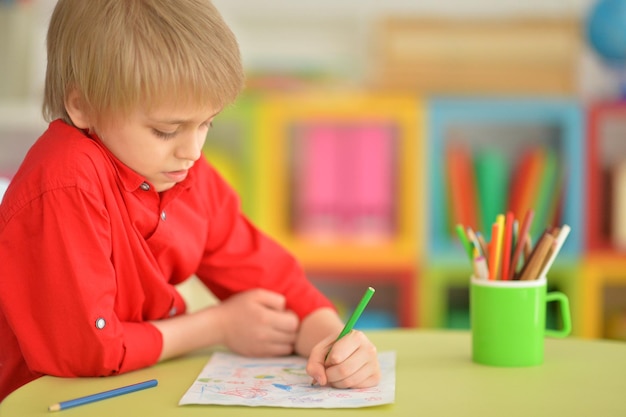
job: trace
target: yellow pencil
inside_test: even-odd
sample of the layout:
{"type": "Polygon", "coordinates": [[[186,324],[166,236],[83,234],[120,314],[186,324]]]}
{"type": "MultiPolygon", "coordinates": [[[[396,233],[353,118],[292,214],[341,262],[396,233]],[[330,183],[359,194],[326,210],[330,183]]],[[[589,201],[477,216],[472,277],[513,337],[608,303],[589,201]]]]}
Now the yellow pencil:
{"type": "Polygon", "coordinates": [[[494,270],[495,274],[496,275],[492,278],[497,280],[501,278],[500,265],[501,265],[502,251],[504,230],[504,226],[505,218],[504,214],[498,214],[496,218],[496,223],[498,226],[498,230],[497,237],[492,236],[492,240],[495,239],[495,250],[496,252],[494,257],[495,261],[494,270]]]}
{"type": "Polygon", "coordinates": [[[491,238],[488,249],[488,268],[489,272],[488,276],[489,280],[496,280],[496,260],[497,250],[496,252],[498,229],[498,223],[494,222],[492,225],[491,238]]]}

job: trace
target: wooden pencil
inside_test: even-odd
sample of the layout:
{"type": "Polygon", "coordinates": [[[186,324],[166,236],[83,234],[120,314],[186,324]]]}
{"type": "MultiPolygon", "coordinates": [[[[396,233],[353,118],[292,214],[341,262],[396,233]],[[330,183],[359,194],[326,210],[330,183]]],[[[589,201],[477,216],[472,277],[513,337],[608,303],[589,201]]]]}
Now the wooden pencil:
{"type": "Polygon", "coordinates": [[[483,255],[485,259],[489,259],[489,255],[488,246],[483,236],[480,232],[476,232],[476,236],[483,255]]]}
{"type": "Polygon", "coordinates": [[[553,235],[547,232],[544,232],[532,252],[529,258],[526,262],[522,271],[520,274],[520,280],[531,280],[538,279],[541,271],[552,249],[555,239],[553,235]]]}
{"type": "Polygon", "coordinates": [[[552,246],[544,264],[538,276],[546,275],[553,263],[561,248],[570,232],[570,226],[566,224],[560,228],[557,228],[555,235],[554,230],[552,234],[555,238],[554,244],[552,246]]]}

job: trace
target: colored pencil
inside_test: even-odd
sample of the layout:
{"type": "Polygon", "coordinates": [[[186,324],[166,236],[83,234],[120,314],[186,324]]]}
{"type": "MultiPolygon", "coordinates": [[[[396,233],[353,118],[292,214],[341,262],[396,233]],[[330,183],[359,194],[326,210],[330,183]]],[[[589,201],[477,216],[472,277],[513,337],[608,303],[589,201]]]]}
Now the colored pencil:
{"type": "Polygon", "coordinates": [[[524,267],[520,274],[520,280],[534,280],[539,278],[539,274],[543,266],[555,241],[555,237],[546,231],[543,234],[535,246],[528,260],[526,260],[524,267]]]}
{"type": "Polygon", "coordinates": [[[490,244],[488,249],[489,253],[488,263],[489,273],[489,279],[494,281],[497,277],[497,272],[496,268],[497,260],[496,262],[497,252],[496,248],[497,244],[497,240],[498,230],[499,226],[497,222],[492,224],[492,231],[491,236],[492,236],[490,244]]]}
{"type": "Polygon", "coordinates": [[[520,229],[518,235],[516,246],[510,266],[509,271],[509,280],[515,279],[515,275],[517,271],[518,262],[522,253],[528,232],[530,229],[534,215],[534,210],[531,209],[527,211],[525,215],[520,229]]]}
{"type": "Polygon", "coordinates": [[[456,227],[456,231],[459,238],[465,250],[470,261],[472,260],[472,253],[473,251],[471,245],[467,236],[464,228],[462,224],[457,224],[456,227]]]}
{"type": "Polygon", "coordinates": [[[571,229],[569,225],[565,224],[558,231],[554,244],[550,251],[549,256],[547,260],[543,266],[539,274],[538,279],[546,275],[557,256],[564,242],[569,234],[571,229]]]}
{"type": "MultiPolygon", "coordinates": [[[[513,226],[513,235],[512,240],[511,253],[510,255],[512,260],[515,248],[516,247],[519,235],[519,223],[518,219],[514,219],[513,226]]],[[[512,266],[512,261],[511,264],[512,266]]]]}
{"type": "Polygon", "coordinates": [[[475,253],[477,250],[479,255],[483,255],[481,247],[476,234],[471,227],[467,227],[466,229],[466,233],[467,237],[473,248],[472,253],[473,254],[472,259],[476,257],[475,253]]]}
{"type": "MultiPolygon", "coordinates": [[[[496,280],[501,278],[500,270],[502,262],[502,256],[504,235],[505,223],[505,216],[502,214],[498,214],[496,220],[497,225],[498,223],[498,228],[496,244],[495,248],[496,252],[495,260],[496,264],[494,268],[495,272],[495,277],[491,278],[496,280]]],[[[492,241],[494,238],[492,235],[492,241]]]]}
{"type": "MultiPolygon", "coordinates": [[[[369,286],[356,308],[351,315],[349,319],[335,341],[335,343],[345,336],[351,331],[363,312],[373,295],[375,291],[375,289],[369,286]]],[[[326,361],[332,349],[332,346],[326,354],[324,361],[326,361]]],[[[313,380],[310,385],[315,385],[317,381],[313,380]]]]}
{"type": "MultiPolygon", "coordinates": [[[[342,338],[346,335],[351,331],[363,312],[373,295],[375,291],[375,289],[371,287],[368,287],[365,293],[360,301],[342,330],[339,335],[335,341],[336,342],[342,338]]],[[[326,355],[326,359],[330,353],[330,348],[326,355]]]]}
{"type": "Polygon", "coordinates": [[[475,275],[477,278],[486,280],[489,279],[489,273],[486,260],[484,256],[479,256],[474,259],[474,271],[475,275]]]}
{"type": "Polygon", "coordinates": [[[159,382],[155,379],[150,380],[135,384],[122,387],[107,391],[86,396],[62,402],[49,406],[48,411],[57,411],[66,409],[110,398],[122,395],[157,386],[159,382]]]}
{"type": "Polygon", "coordinates": [[[502,257],[501,279],[504,280],[509,280],[509,268],[511,264],[511,251],[513,235],[513,225],[514,219],[513,214],[510,210],[506,215],[505,220],[505,227],[502,248],[502,252],[501,259],[502,257]]]}
{"type": "Polygon", "coordinates": [[[532,240],[529,232],[525,236],[523,252],[524,259],[524,263],[528,262],[532,253],[533,249],[533,247],[532,240]]]}
{"type": "Polygon", "coordinates": [[[485,259],[489,259],[489,255],[488,246],[483,236],[480,232],[477,231],[476,234],[477,240],[478,240],[481,251],[485,259]]]}

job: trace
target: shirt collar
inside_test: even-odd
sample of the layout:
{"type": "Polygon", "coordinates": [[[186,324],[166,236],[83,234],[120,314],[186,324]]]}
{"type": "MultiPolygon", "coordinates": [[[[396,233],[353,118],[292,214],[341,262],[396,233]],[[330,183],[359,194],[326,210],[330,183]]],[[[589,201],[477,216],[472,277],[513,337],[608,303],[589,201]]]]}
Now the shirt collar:
{"type": "MultiPolygon", "coordinates": [[[[148,183],[152,189],[154,189],[153,185],[142,176],[130,168],[121,161],[106,147],[95,133],[91,133],[87,136],[91,138],[100,146],[111,161],[117,173],[118,181],[127,192],[135,192],[144,183],[148,183]]],[[[195,176],[191,168],[189,174],[182,182],[175,185],[171,190],[178,188],[181,190],[188,189],[191,185],[191,177],[195,176]]]]}

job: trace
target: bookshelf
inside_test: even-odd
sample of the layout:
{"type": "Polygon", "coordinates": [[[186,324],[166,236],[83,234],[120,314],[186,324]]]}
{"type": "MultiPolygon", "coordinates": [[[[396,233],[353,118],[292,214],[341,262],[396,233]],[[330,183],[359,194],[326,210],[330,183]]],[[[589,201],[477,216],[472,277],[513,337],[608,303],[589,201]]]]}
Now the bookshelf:
{"type": "MultiPolygon", "coordinates": [[[[583,161],[583,108],[573,100],[540,98],[523,100],[497,98],[474,100],[468,98],[423,100],[417,96],[364,92],[320,92],[300,91],[287,93],[265,92],[246,95],[219,117],[211,134],[234,140],[237,148],[246,152],[225,152],[226,158],[232,158],[230,169],[244,169],[242,198],[255,201],[248,209],[260,227],[292,251],[301,262],[314,283],[335,301],[341,313],[348,314],[365,285],[375,285],[380,288],[376,297],[380,300],[370,324],[382,326],[467,328],[469,322],[467,301],[470,266],[454,235],[446,227],[449,200],[445,187],[444,151],[447,143],[459,141],[475,152],[487,149],[500,151],[503,169],[513,171],[524,149],[542,147],[552,149],[557,157],[563,193],[557,220],[572,226],[572,232],[549,276],[550,288],[568,294],[572,308],[574,335],[596,335],[585,328],[583,312],[590,308],[581,288],[585,277],[579,260],[584,256],[582,234],[585,167],[583,161]],[[386,210],[393,226],[365,236],[338,223],[320,233],[301,227],[298,211],[320,199],[327,202],[356,165],[332,160],[342,153],[337,142],[351,143],[348,131],[362,127],[381,126],[393,133],[387,137],[394,150],[377,153],[393,161],[391,216],[386,210]],[[312,199],[303,198],[298,187],[317,188],[301,179],[308,174],[329,181],[322,189],[328,193],[312,199]],[[304,143],[308,140],[327,143],[317,150],[304,143]],[[317,168],[305,167],[321,155],[317,168]]],[[[207,157],[225,139],[213,139],[207,147],[207,157]]],[[[359,151],[348,146],[350,156],[358,159],[359,151]]],[[[331,208],[340,213],[344,208],[339,204],[331,208]]]]}

